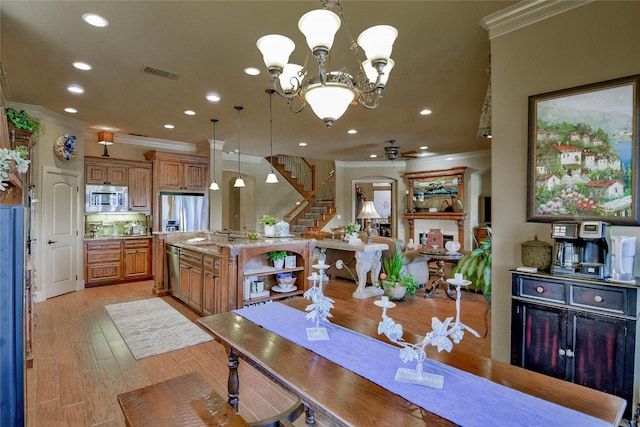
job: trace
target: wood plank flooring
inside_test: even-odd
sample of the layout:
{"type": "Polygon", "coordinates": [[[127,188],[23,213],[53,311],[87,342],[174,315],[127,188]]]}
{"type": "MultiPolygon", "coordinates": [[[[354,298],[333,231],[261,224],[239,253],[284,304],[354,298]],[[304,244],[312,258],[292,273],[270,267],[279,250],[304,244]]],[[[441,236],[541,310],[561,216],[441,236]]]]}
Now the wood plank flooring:
{"type": "MultiPolygon", "coordinates": [[[[35,305],[34,364],[27,372],[26,387],[27,427],[80,426],[124,426],[125,422],[117,402],[118,394],[166,380],[193,371],[198,371],[220,395],[226,396],[227,378],[227,358],[223,347],[215,341],[140,360],[135,360],[104,308],[105,305],[148,298],[152,297],[152,281],[89,288],[44,301],[35,305]]],[[[246,364],[240,363],[240,414],[249,421],[266,418],[287,408],[294,402],[294,398],[246,364]]],[[[388,313],[408,331],[423,334],[431,330],[431,317],[443,318],[455,315],[455,302],[448,299],[440,289],[432,299],[424,299],[424,289],[419,289],[415,298],[402,301],[388,313]]],[[[337,309],[344,310],[379,321],[381,310],[372,304],[372,299],[358,300],[351,297],[355,283],[333,278],[325,287],[325,294],[335,300],[337,309]]],[[[465,292],[462,299],[462,321],[482,334],[485,330],[484,318],[486,303],[482,295],[465,292]]],[[[490,358],[490,336],[479,339],[468,335],[453,350],[460,347],[490,358]]],[[[162,297],[193,322],[198,316],[172,297],[162,297]]],[[[294,424],[304,426],[304,416],[294,424]]],[[[328,425],[319,419],[318,426],[328,425]]]]}

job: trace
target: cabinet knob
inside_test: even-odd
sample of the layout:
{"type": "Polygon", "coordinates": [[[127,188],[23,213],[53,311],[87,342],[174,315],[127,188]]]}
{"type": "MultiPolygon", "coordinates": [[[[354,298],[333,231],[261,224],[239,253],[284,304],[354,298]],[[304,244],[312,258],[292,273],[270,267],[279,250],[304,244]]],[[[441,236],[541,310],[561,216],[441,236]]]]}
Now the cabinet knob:
{"type": "Polygon", "coordinates": [[[603,297],[599,295],[596,295],[594,298],[595,302],[599,303],[603,302],[603,297]]]}
{"type": "Polygon", "coordinates": [[[567,348],[566,353],[567,357],[572,358],[573,358],[575,354],[572,350],[568,349],[567,348]]]}
{"type": "Polygon", "coordinates": [[[564,349],[559,349],[559,354],[560,356],[564,356],[566,353],[564,349]]]}
{"type": "Polygon", "coordinates": [[[536,288],[536,292],[540,293],[541,295],[544,291],[544,287],[543,286],[539,286],[536,288]]]}

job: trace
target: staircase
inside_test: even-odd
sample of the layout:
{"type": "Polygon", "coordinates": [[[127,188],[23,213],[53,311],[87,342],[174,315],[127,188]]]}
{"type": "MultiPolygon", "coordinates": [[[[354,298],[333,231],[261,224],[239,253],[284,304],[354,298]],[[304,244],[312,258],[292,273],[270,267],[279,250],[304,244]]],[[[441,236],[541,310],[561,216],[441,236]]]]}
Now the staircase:
{"type": "Polygon", "coordinates": [[[335,181],[333,172],[319,185],[315,187],[315,168],[302,157],[278,155],[271,158],[267,158],[286,180],[305,198],[298,204],[285,216],[285,220],[290,224],[290,232],[307,238],[309,231],[320,231],[336,214],[335,201],[335,181]]]}

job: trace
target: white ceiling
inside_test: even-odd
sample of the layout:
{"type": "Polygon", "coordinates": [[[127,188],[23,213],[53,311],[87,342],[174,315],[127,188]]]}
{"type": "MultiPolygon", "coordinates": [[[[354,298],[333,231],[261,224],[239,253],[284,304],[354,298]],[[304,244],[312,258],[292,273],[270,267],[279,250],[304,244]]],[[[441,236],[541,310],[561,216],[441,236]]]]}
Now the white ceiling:
{"type": "MultiPolygon", "coordinates": [[[[1,1],[1,63],[6,72],[11,102],[37,105],[62,114],[65,107],[75,107],[79,112],[71,116],[85,122],[89,128],[115,127],[118,133],[197,143],[213,137],[211,118],[218,118],[216,139],[226,141],[225,152],[237,148],[237,115],[233,107],[241,104],[241,152],[261,156],[269,155],[269,99],[265,91],[271,83],[255,43],[260,36],[271,33],[285,34],[297,43],[291,61],[304,63],[308,49],[296,21],[307,11],[320,7],[319,1],[1,1]],[[111,25],[100,29],[85,24],[80,16],[91,11],[106,17],[111,25]],[[140,72],[143,64],[178,74],[179,80],[170,80],[140,72]],[[86,73],[72,68],[73,61],[85,61],[94,67],[86,73]],[[66,89],[69,84],[79,84],[86,90],[83,95],[71,95],[66,89]],[[246,66],[257,66],[263,74],[252,77],[243,73],[246,66]],[[205,94],[216,91],[223,99],[217,103],[206,101],[205,94]],[[175,124],[173,131],[162,128],[165,122],[175,124]],[[195,110],[196,116],[186,116],[182,111],[195,110]]],[[[447,154],[488,149],[491,141],[476,136],[481,109],[488,82],[489,41],[487,32],[479,25],[481,18],[516,3],[511,1],[344,1],[344,17],[354,38],[369,25],[390,24],[400,31],[391,56],[397,63],[390,76],[381,106],[372,111],[355,104],[328,130],[308,107],[297,115],[289,111],[285,101],[274,94],[273,105],[274,153],[300,155],[311,158],[351,161],[365,160],[371,152],[382,155],[386,139],[395,139],[401,151],[417,150],[426,144],[431,154],[447,154]],[[424,107],[434,111],[429,117],[418,114],[424,107]],[[351,127],[359,130],[357,135],[346,134],[351,127]],[[297,146],[302,140],[309,145],[303,149],[297,146]]],[[[332,68],[358,68],[343,29],[336,36],[331,62],[332,68]]]]}

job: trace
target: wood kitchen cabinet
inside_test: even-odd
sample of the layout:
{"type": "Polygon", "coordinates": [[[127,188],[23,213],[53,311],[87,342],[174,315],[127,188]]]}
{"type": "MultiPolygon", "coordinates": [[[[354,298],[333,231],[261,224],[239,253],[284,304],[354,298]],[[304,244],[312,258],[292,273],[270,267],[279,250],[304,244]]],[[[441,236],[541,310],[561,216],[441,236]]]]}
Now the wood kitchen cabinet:
{"type": "Polygon", "coordinates": [[[632,407],[634,383],[634,366],[636,354],[638,303],[638,287],[614,284],[602,281],[577,279],[543,274],[526,274],[514,273],[512,279],[512,323],[511,364],[609,393],[627,399],[627,417],[632,407]]]}
{"type": "Polygon", "coordinates": [[[124,186],[128,186],[128,174],[126,166],[118,163],[111,163],[108,161],[103,160],[95,161],[85,157],[85,180],[86,184],[95,185],[103,185],[124,186]]]}
{"type": "Polygon", "coordinates": [[[228,299],[228,288],[221,286],[220,279],[220,269],[221,261],[219,256],[204,255],[203,260],[204,273],[203,282],[203,294],[202,311],[204,315],[208,315],[220,313],[226,311],[226,302],[228,299]]]}
{"type": "Polygon", "coordinates": [[[198,312],[202,312],[203,278],[203,265],[202,263],[203,255],[195,251],[181,249],[180,254],[180,299],[185,303],[193,308],[198,312]]]}
{"type": "Polygon", "coordinates": [[[124,186],[128,186],[128,209],[131,211],[152,214],[152,201],[153,171],[151,162],[145,161],[110,160],[93,157],[85,157],[85,182],[89,185],[101,185],[124,186]]]}
{"type": "Polygon", "coordinates": [[[137,238],[135,239],[119,239],[89,240],[85,241],[84,261],[85,273],[85,283],[87,287],[149,279],[153,276],[152,271],[151,238],[137,238]]]}
{"type": "Polygon", "coordinates": [[[150,151],[145,154],[145,159],[155,161],[156,172],[156,182],[158,191],[207,192],[209,184],[208,168],[209,162],[209,158],[201,156],[184,155],[175,153],[167,153],[156,151],[150,151]]]}
{"type": "Polygon", "coordinates": [[[150,163],[147,167],[133,166],[128,169],[128,179],[129,185],[128,196],[129,210],[132,211],[147,213],[151,213],[152,205],[152,168],[150,163]]]}
{"type": "Polygon", "coordinates": [[[138,279],[142,280],[150,278],[152,274],[151,242],[150,239],[133,239],[123,241],[124,280],[133,280],[138,279]]]}

